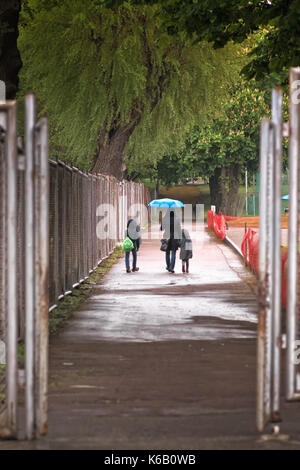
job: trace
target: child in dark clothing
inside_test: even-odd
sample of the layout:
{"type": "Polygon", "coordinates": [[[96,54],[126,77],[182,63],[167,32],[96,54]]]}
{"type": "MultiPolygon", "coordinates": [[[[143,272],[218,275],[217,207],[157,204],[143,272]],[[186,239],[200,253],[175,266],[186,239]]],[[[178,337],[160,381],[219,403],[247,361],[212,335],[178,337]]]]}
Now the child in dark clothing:
{"type": "Polygon", "coordinates": [[[181,249],[180,252],[180,258],[182,261],[182,272],[185,273],[189,273],[189,259],[191,259],[193,255],[192,250],[192,241],[189,234],[188,230],[184,229],[182,231],[181,249]]]}

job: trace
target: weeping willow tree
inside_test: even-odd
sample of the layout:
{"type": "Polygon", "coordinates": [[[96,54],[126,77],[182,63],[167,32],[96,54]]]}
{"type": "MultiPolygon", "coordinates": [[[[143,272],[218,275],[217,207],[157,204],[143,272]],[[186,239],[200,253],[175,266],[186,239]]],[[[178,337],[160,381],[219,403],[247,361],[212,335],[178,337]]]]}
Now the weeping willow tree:
{"type": "Polygon", "coordinates": [[[104,7],[103,2],[78,0],[50,1],[27,0],[22,16],[19,45],[23,62],[21,85],[23,90],[31,89],[37,94],[41,112],[47,112],[50,120],[52,152],[86,169],[113,174],[118,178],[122,177],[126,167],[132,170],[152,161],[175,148],[195,122],[203,122],[216,107],[227,85],[232,82],[238,71],[240,58],[236,46],[227,46],[223,51],[216,51],[207,43],[194,44],[183,33],[175,38],[160,30],[160,22],[156,6],[134,6],[129,1],[113,8],[104,7]]]}

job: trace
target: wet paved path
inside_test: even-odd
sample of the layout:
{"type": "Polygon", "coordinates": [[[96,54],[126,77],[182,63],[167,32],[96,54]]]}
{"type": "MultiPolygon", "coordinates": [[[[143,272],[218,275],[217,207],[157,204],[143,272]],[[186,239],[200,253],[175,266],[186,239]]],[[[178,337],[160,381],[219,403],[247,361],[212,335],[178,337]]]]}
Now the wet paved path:
{"type": "Polygon", "coordinates": [[[176,274],[170,274],[165,270],[164,255],[159,249],[159,240],[144,240],[138,261],[140,272],[126,274],[123,259],[104,277],[101,285],[96,286],[94,294],[75,314],[58,336],[52,339],[50,353],[49,433],[46,438],[30,444],[22,443],[23,447],[45,449],[201,449],[270,448],[296,445],[260,441],[255,431],[256,317],[256,302],[253,276],[245,269],[237,255],[204,229],[193,235],[194,253],[188,276],[180,273],[180,263],[177,259],[176,274]]]}
{"type": "Polygon", "coordinates": [[[240,261],[230,249],[210,236],[203,228],[192,234],[193,242],[193,258],[190,263],[190,274],[182,274],[178,250],[175,275],[168,273],[165,268],[164,253],[159,250],[161,233],[153,231],[154,240],[144,240],[138,258],[139,272],[126,274],[123,259],[105,276],[105,281],[95,294],[74,317],[71,327],[64,333],[64,341],[117,341],[132,342],[179,340],[210,340],[234,338],[253,338],[255,334],[255,324],[257,319],[255,298],[251,289],[241,279],[239,274],[248,277],[248,281],[253,280],[252,275],[245,270],[240,261]]]}

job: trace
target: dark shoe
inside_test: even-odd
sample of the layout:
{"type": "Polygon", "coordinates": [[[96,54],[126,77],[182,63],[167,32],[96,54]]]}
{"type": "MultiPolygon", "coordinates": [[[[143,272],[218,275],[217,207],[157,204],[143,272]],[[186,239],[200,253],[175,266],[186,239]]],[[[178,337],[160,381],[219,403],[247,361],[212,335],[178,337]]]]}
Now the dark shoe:
{"type": "Polygon", "coordinates": [[[139,267],[135,267],[137,268],[133,268],[132,271],[132,272],[136,272],[139,271],[139,267]]]}
{"type": "Polygon", "coordinates": [[[175,273],[175,271],[173,270],[169,270],[169,273],[175,273]]]}
{"type": "Polygon", "coordinates": [[[132,271],[129,269],[127,269],[126,272],[129,273],[132,271]]]}
{"type": "Polygon", "coordinates": [[[188,270],[187,268],[186,273],[189,273],[189,269],[188,270]]]}

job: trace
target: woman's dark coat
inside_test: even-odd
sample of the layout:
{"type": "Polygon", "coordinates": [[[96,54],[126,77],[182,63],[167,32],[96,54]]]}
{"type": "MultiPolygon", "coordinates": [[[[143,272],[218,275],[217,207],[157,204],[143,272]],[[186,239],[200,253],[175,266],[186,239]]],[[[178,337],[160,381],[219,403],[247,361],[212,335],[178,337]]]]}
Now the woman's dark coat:
{"type": "Polygon", "coordinates": [[[163,238],[168,240],[168,246],[167,250],[170,251],[172,250],[175,251],[180,247],[181,239],[181,226],[179,218],[173,213],[175,211],[169,210],[162,219],[161,230],[164,230],[163,238]]]}

